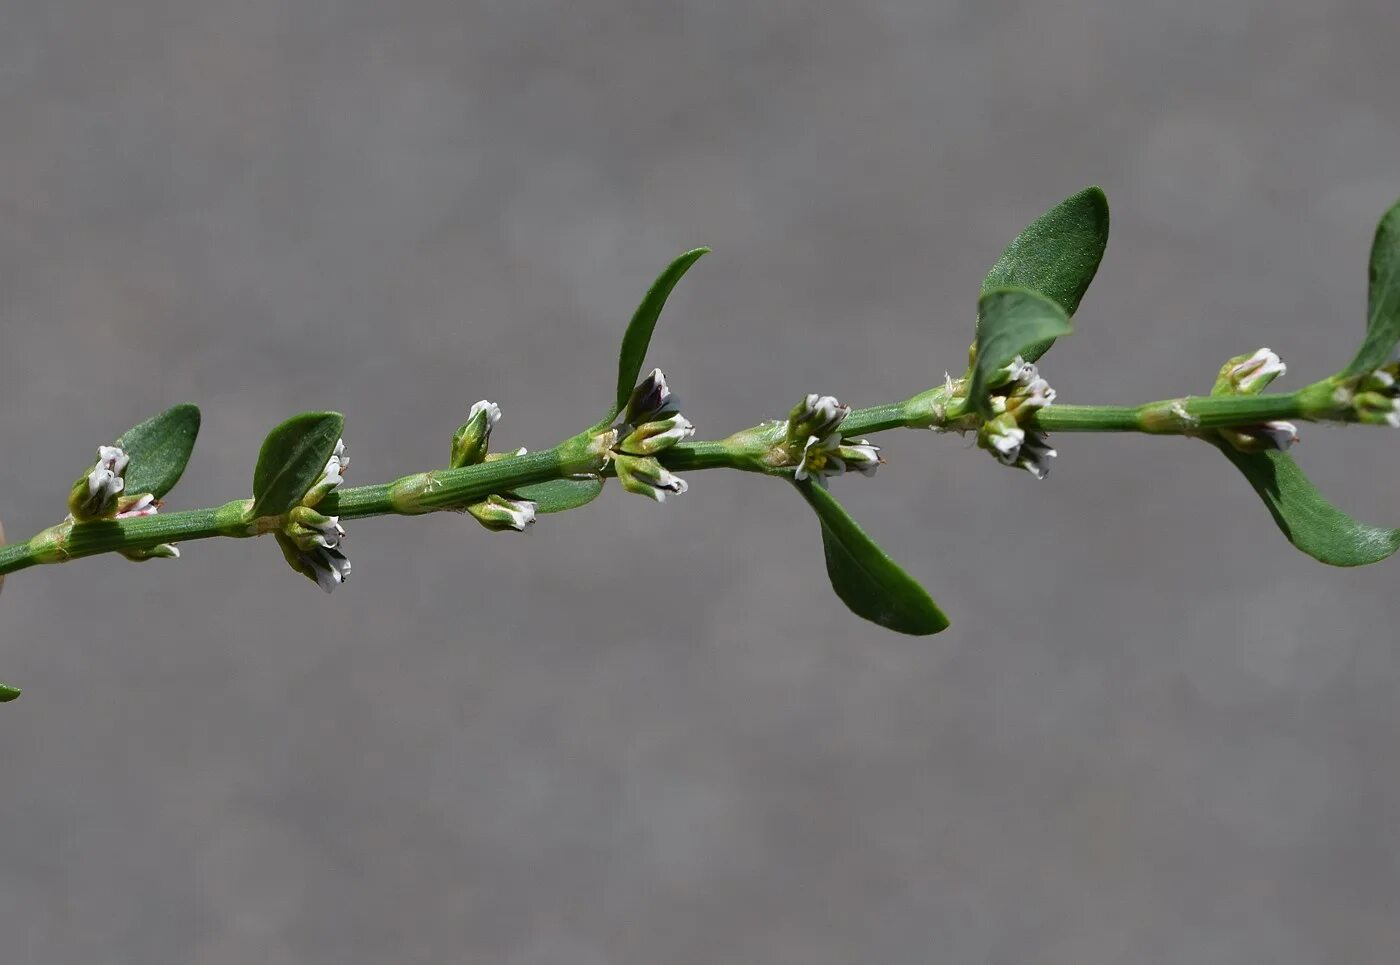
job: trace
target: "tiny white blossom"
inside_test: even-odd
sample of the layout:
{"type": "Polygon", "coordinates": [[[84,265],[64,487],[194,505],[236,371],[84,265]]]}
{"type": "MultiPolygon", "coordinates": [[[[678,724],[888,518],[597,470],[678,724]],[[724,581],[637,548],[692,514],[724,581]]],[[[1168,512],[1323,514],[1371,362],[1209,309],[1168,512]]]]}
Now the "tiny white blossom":
{"type": "Polygon", "coordinates": [[[313,577],[319,586],[328,594],[346,581],[351,570],[351,563],[344,553],[335,548],[325,547],[318,547],[301,552],[301,559],[309,568],[313,577]]]}
{"type": "Polygon", "coordinates": [[[485,500],[468,506],[466,511],[488,529],[498,531],[511,530],[522,533],[535,523],[537,506],[534,501],[511,499],[498,495],[492,495],[485,500]]]}
{"type": "Polygon", "coordinates": [[[94,468],[87,477],[89,497],[94,501],[100,503],[118,495],[124,490],[125,482],[123,476],[129,463],[129,456],[120,448],[113,446],[99,446],[98,451],[98,460],[94,468]]]}
{"type": "Polygon", "coordinates": [[[466,421],[470,422],[480,413],[485,413],[487,422],[491,426],[497,425],[501,417],[501,408],[495,403],[484,399],[476,402],[470,407],[466,421]]]}
{"type": "Polygon", "coordinates": [[[1036,479],[1044,479],[1049,470],[1049,461],[1057,456],[1057,451],[1050,446],[1046,435],[1037,431],[1032,431],[1026,437],[1021,447],[1014,465],[1027,471],[1036,479]]]}
{"type": "Polygon", "coordinates": [[[1006,427],[998,425],[992,425],[987,437],[996,458],[1005,465],[1015,465],[1026,437],[1025,431],[1018,427],[1006,427]]]}
{"type": "Polygon", "coordinates": [[[125,508],[121,508],[119,503],[119,511],[114,518],[118,519],[139,518],[158,514],[158,505],[153,494],[147,493],[136,497],[135,501],[125,508]]]}
{"type": "Polygon", "coordinates": [[[813,476],[832,476],[844,473],[846,466],[845,460],[836,452],[840,449],[841,441],[839,435],[831,434],[823,439],[816,436],[809,436],[804,446],[802,455],[793,477],[798,481],[803,481],[813,476]]]}
{"type": "Polygon", "coordinates": [[[843,443],[838,450],[839,455],[844,461],[846,469],[858,471],[867,476],[873,476],[882,462],[879,454],[881,450],[864,438],[843,443]]]}
{"type": "Polygon", "coordinates": [[[681,441],[694,435],[695,426],[679,412],[668,418],[640,425],[617,445],[621,451],[640,455],[653,455],[664,450],[681,441]]]}
{"type": "Polygon", "coordinates": [[[851,411],[849,406],[844,405],[834,396],[810,393],[791,412],[788,419],[788,438],[794,441],[812,436],[823,439],[834,433],[851,411]]]}
{"type": "Polygon", "coordinates": [[[1256,431],[1257,435],[1267,439],[1274,449],[1286,450],[1299,440],[1297,427],[1291,422],[1280,420],[1274,420],[1262,424],[1256,431]]]}
{"type": "Polygon", "coordinates": [[[1250,393],[1260,390],[1275,378],[1286,374],[1287,367],[1277,354],[1267,348],[1261,348],[1248,358],[1232,367],[1227,376],[1237,392],[1250,393]]]}

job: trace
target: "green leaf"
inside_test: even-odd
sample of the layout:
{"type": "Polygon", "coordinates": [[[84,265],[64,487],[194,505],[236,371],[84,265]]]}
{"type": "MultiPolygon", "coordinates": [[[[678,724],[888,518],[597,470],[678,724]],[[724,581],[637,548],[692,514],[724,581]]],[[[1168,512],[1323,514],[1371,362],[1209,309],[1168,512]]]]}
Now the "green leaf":
{"type": "MultiPolygon", "coordinates": [[[[1105,250],[1109,231],[1109,215],[1107,199],[1100,187],[1089,187],[1066,199],[1032,222],[1009,245],[984,279],[982,292],[1011,287],[1022,288],[1041,293],[1057,303],[1069,317],[1073,315],[1096,273],[1105,250]]],[[[1021,353],[1027,361],[1035,361],[1052,346],[1054,338],[1029,346],[1021,353]]]]}
{"type": "Polygon", "coordinates": [[[1384,560],[1400,549],[1400,530],[1379,528],[1360,523],[1328,502],[1308,479],[1290,456],[1278,451],[1246,454],[1221,441],[1215,443],[1248,480],[1263,500],[1280,529],[1295,547],[1323,563],[1341,567],[1366,565],[1384,560]]]}
{"type": "Polygon", "coordinates": [[[654,282],[631,319],[623,339],[620,352],[615,404],[608,416],[598,424],[605,427],[624,407],[639,377],[656,323],[670,293],[681,278],[696,261],[711,250],[703,247],[686,252],[671,263],[654,282]]]}
{"type": "Polygon", "coordinates": [[[914,635],[934,634],[948,628],[948,620],[925,590],[890,558],[859,526],[827,490],[809,481],[793,482],[820,518],[828,576],[837,596],[857,615],[894,631],[914,635]]]}
{"type": "Polygon", "coordinates": [[[1058,303],[1036,292],[1023,289],[998,289],[983,294],[979,300],[979,320],[976,355],[969,387],[969,398],[984,417],[990,415],[987,385],[991,375],[1020,355],[1025,358],[1029,349],[1044,340],[1067,334],[1072,330],[1067,314],[1058,303]]]}
{"type": "Polygon", "coordinates": [[[575,480],[557,479],[518,488],[514,491],[520,498],[535,501],[537,514],[557,513],[580,507],[594,500],[603,490],[603,479],[575,480]]]}
{"type": "Polygon", "coordinates": [[[333,412],[310,412],[295,416],[274,428],[263,443],[255,469],[253,485],[254,505],[252,511],[254,516],[280,515],[295,506],[320,477],[342,434],[344,418],[341,414],[333,412]]]}
{"type": "Polygon", "coordinates": [[[188,462],[200,428],[201,416],[197,405],[179,404],[132,428],[117,439],[115,444],[126,452],[130,460],[125,476],[125,491],[130,494],[150,493],[159,498],[167,494],[178,482],[188,462]]]}
{"type": "Polygon", "coordinates": [[[1368,321],[1367,334],[1356,357],[1343,374],[1354,375],[1370,372],[1386,363],[1400,336],[1400,201],[1381,218],[1374,237],[1369,264],[1368,321]]]}
{"type": "Polygon", "coordinates": [[[13,701],[21,695],[21,691],[17,688],[4,684],[0,684],[0,702],[4,702],[13,701]]]}

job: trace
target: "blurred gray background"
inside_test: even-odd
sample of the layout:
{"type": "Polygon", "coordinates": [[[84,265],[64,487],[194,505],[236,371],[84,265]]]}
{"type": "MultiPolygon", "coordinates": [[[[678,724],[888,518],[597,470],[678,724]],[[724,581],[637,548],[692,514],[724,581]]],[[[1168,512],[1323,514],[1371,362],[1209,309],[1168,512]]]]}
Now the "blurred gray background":
{"type": "MultiPolygon", "coordinates": [[[[1391,963],[1400,958],[1400,666],[1395,637],[1400,563],[1332,571],[1289,549],[1244,481],[1209,447],[1171,439],[1065,436],[1048,482],[1007,470],[954,436],[886,436],[890,464],[873,480],[837,480],[834,491],[939,600],[955,623],[938,638],[904,639],[855,620],[826,589],[815,520],[787,486],[738,474],[694,474],[690,494],[659,507],[617,491],[522,538],[487,534],[463,517],[364,520],[351,526],[352,583],[332,598],[287,570],[270,542],[190,543],[178,564],[94,560],[13,575],[0,599],[0,677],[27,690],[0,713],[0,924],[6,963],[946,963],[1391,963]]],[[[825,390],[861,405],[912,394],[963,364],[979,278],[1019,227],[1067,193],[1099,182],[1114,204],[1113,238],[1099,280],[1044,369],[1064,401],[1128,403],[1206,388],[1223,358],[1268,344],[1292,363],[1287,385],[1322,376],[1348,361],[1363,328],[1366,255],[1376,218],[1400,193],[1398,16],[1391,0],[1088,2],[461,3],[10,2],[0,32],[0,512],[12,540],[51,524],[96,445],[178,400],[204,408],[202,441],[169,508],[210,505],[244,494],[263,433],[301,408],[342,408],[358,484],[440,464],[467,405],[484,396],[503,404],[500,445],[546,447],[605,406],[623,324],[656,271],[687,246],[715,246],[678,288],[652,346],[703,436],[718,437],[825,390]]],[[[1298,456],[1328,494],[1365,520],[1400,522],[1400,451],[1384,432],[1310,427],[1298,456]]]]}

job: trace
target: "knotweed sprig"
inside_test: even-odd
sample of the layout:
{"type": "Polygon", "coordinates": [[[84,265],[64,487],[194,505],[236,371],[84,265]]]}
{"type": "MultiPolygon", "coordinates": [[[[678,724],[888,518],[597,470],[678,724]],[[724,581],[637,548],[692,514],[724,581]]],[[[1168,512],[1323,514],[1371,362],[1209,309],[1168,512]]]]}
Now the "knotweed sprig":
{"type": "MultiPolygon", "coordinates": [[[[452,436],[448,464],[379,484],[347,488],[343,416],[332,412],[301,413],[271,430],[252,474],[251,495],[208,509],[162,512],[164,499],[182,475],[198,434],[200,415],[195,405],[177,405],[101,446],[67,493],[67,517],[21,544],[0,545],[0,576],[33,566],[114,552],[133,560],[177,559],[183,543],[207,538],[273,536],[289,566],[329,592],[345,584],[352,567],[345,551],[346,521],[368,516],[460,512],[492,531],[524,532],[545,516],[583,507],[601,494],[606,478],[658,502],[691,488],[683,473],[725,468],[778,478],[794,486],[818,515],[828,574],[836,595],[857,615],[900,633],[932,634],[949,625],[933,599],[862,530],[830,492],[831,479],[852,470],[870,477],[886,460],[869,435],[902,428],[975,433],[977,444],[1001,462],[1043,480],[1056,453],[1052,433],[1131,432],[1192,437],[1215,447],[1246,477],[1292,545],[1322,562],[1342,567],[1376,563],[1400,550],[1400,530],[1365,525],[1325,501],[1289,453],[1304,422],[1400,427],[1400,363],[1391,358],[1400,337],[1400,203],[1387,212],[1376,231],[1370,259],[1368,319],[1361,347],[1345,369],[1285,394],[1264,392],[1289,368],[1267,347],[1226,360],[1209,392],[1129,406],[1065,405],[1041,373],[1040,361],[1057,339],[1072,332],[1070,322],[1098,269],[1108,239],[1108,208],[1103,192],[1091,187],[1070,197],[1031,223],[1004,251],[983,281],[974,340],[965,372],[903,400],[854,409],[831,395],[808,394],[787,414],[717,440],[698,440],[660,368],[640,377],[652,334],[672,288],[707,249],[689,251],[669,265],[645,296],[623,335],[612,406],[597,422],[545,451],[489,451],[502,409],[483,398],[452,436]]],[[[0,684],[0,702],[20,692],[0,684]]]]}

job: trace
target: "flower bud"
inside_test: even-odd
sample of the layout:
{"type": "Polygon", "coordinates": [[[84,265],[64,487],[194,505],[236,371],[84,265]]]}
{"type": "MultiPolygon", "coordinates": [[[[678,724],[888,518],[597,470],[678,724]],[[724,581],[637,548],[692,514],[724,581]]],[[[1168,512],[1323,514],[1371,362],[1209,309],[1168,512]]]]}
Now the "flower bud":
{"type": "Polygon", "coordinates": [[[467,506],[465,510],[487,529],[494,531],[512,531],[523,532],[536,522],[536,503],[526,500],[511,499],[498,495],[491,495],[485,500],[467,506]]]}
{"type": "Polygon", "coordinates": [[[119,498],[124,489],[124,475],[130,459],[123,450],[114,446],[100,446],[98,450],[98,460],[92,471],[77,481],[70,492],[68,503],[69,510],[75,520],[85,521],[109,517],[115,514],[118,508],[119,498]]]}
{"type": "Polygon", "coordinates": [[[118,501],[115,519],[124,519],[145,517],[158,514],[160,504],[151,493],[145,493],[134,496],[121,496],[118,501]]]}
{"type": "Polygon", "coordinates": [[[655,421],[675,412],[678,406],[666,382],[665,376],[661,369],[655,367],[644,380],[635,387],[624,410],[623,421],[626,425],[636,426],[655,421]]]}
{"type": "Polygon", "coordinates": [[[1037,480],[1045,478],[1049,470],[1049,461],[1057,457],[1057,451],[1049,445],[1048,438],[1045,434],[1038,431],[1031,431],[1026,434],[1015,462],[1016,466],[1027,471],[1037,480]]]}
{"type": "Polygon", "coordinates": [[[617,445],[618,450],[630,454],[647,456],[656,454],[693,435],[695,430],[693,425],[679,412],[666,419],[645,423],[637,427],[617,445]]]}
{"type": "Polygon", "coordinates": [[[1358,390],[1376,392],[1391,397],[1395,397],[1400,394],[1400,362],[1391,362],[1365,375],[1359,384],[1358,390]]]}
{"type": "Polygon", "coordinates": [[[688,490],[688,483],[665,468],[653,457],[641,457],[615,454],[613,462],[618,480],[626,491],[646,496],[663,503],[668,494],[682,494],[688,490]]]}
{"type": "Polygon", "coordinates": [[[480,400],[471,406],[466,420],[453,435],[450,464],[453,469],[479,463],[485,460],[492,428],[501,419],[501,410],[495,403],[485,400],[480,400]]]}
{"type": "Polygon", "coordinates": [[[325,592],[329,593],[347,580],[351,569],[351,563],[343,553],[335,548],[317,546],[310,549],[301,549],[288,534],[279,531],[274,535],[287,563],[295,570],[318,584],[325,592]]]}
{"type": "Polygon", "coordinates": [[[806,396],[803,401],[792,409],[788,417],[787,438],[790,443],[815,437],[823,440],[834,433],[850,412],[850,407],[842,404],[834,396],[823,396],[813,393],[806,396]]]}
{"type": "Polygon", "coordinates": [[[1013,360],[990,374],[985,385],[990,389],[1000,388],[1009,385],[1027,383],[1038,377],[1038,369],[1033,363],[1027,362],[1018,354],[1013,360]]]}
{"type": "Polygon", "coordinates": [[[836,451],[837,457],[844,461],[846,469],[860,472],[866,476],[873,476],[878,468],[885,461],[879,456],[880,448],[870,443],[867,439],[845,440],[836,451]]]}
{"type": "Polygon", "coordinates": [[[1282,451],[1288,449],[1299,440],[1297,428],[1293,423],[1281,420],[1273,420],[1256,426],[1218,430],[1220,435],[1238,451],[1249,453],[1277,450],[1282,451]]]}
{"type": "Polygon", "coordinates": [[[1386,425],[1400,429],[1400,399],[1386,392],[1374,390],[1358,393],[1353,400],[1357,421],[1368,424],[1386,425]]]}
{"type": "Polygon", "coordinates": [[[1021,449],[1027,434],[1016,423],[1013,415],[1009,413],[985,422],[978,430],[978,445],[990,452],[1004,465],[1015,465],[1021,453],[1021,449]]]}
{"type": "Polygon", "coordinates": [[[1049,405],[1056,399],[1056,393],[1046,380],[1035,373],[1035,366],[1026,365],[1032,374],[1028,379],[1014,383],[1015,387],[1006,397],[1003,411],[1015,413],[1018,420],[1037,410],[1049,405]]]}
{"type": "Polygon", "coordinates": [[[1238,356],[1230,360],[1222,367],[1213,394],[1229,394],[1251,395],[1259,393],[1276,378],[1285,374],[1287,367],[1277,354],[1267,348],[1262,348],[1248,356],[1238,356]]]}
{"type": "Polygon", "coordinates": [[[335,548],[346,535],[344,528],[340,525],[338,516],[325,516],[306,506],[296,506],[289,512],[287,525],[283,531],[302,551],[308,551],[318,548],[335,548]]]}
{"type": "Polygon", "coordinates": [[[344,440],[340,438],[319,479],[302,499],[302,505],[313,508],[329,493],[343,482],[343,474],[348,467],[349,461],[344,440]]]}

